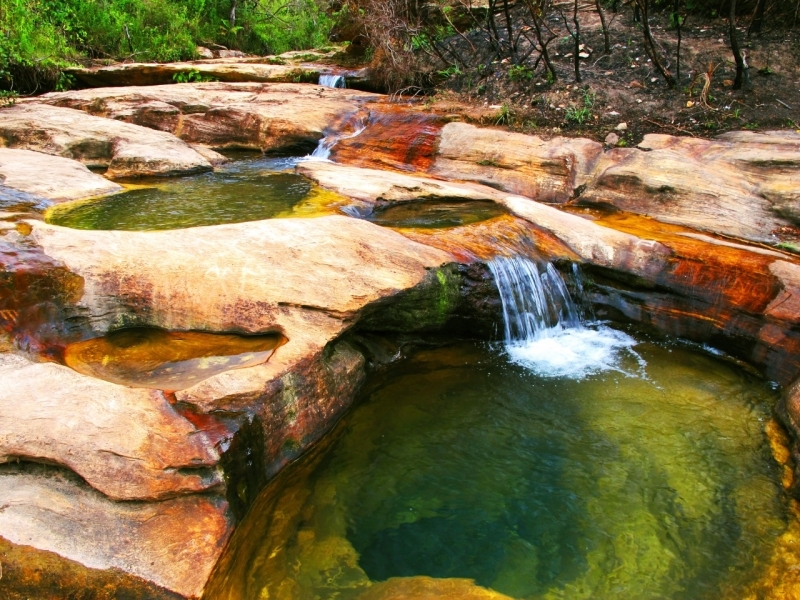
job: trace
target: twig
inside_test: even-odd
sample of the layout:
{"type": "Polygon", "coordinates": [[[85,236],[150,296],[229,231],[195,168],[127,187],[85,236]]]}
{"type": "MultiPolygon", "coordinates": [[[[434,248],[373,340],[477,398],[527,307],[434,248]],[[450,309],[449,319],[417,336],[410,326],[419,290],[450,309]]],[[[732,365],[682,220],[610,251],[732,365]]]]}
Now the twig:
{"type": "Polygon", "coordinates": [[[662,124],[645,118],[643,121],[650,123],[660,128],[670,128],[675,130],[680,131],[689,135],[692,137],[696,137],[692,132],[670,124],[662,124]]]}
{"type": "Polygon", "coordinates": [[[790,110],[792,110],[792,107],[787,104],[779,99],[777,98],[775,98],[776,101],[785,107],[790,110]]]}

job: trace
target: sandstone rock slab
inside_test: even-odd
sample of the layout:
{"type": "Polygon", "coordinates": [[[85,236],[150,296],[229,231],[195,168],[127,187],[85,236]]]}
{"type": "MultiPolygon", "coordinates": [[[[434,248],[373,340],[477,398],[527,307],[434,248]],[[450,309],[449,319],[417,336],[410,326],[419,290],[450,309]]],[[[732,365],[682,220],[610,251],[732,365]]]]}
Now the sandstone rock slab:
{"type": "Polygon", "coordinates": [[[773,243],[779,240],[774,233],[783,226],[800,221],[800,135],[781,132],[730,132],[711,140],[658,134],[647,134],[637,149],[617,149],[607,154],[589,186],[579,199],[582,203],[610,204],[623,210],[651,216],[662,221],[753,241],[773,243]]]}
{"type": "Polygon", "coordinates": [[[211,170],[212,166],[207,159],[182,141],[166,132],[157,132],[150,129],[109,119],[94,117],[80,111],[33,103],[22,103],[0,111],[0,143],[7,147],[32,150],[78,160],[90,166],[107,168],[106,175],[112,178],[186,174],[211,170]]]}
{"type": "Polygon", "coordinates": [[[122,325],[155,326],[178,331],[194,330],[244,333],[281,332],[290,340],[264,365],[222,373],[177,394],[177,398],[205,412],[219,410],[256,415],[262,424],[268,460],[278,465],[292,457],[329,427],[350,403],[363,378],[363,357],[349,347],[328,345],[360,319],[365,310],[423,285],[434,293],[453,287],[442,283],[434,270],[454,260],[449,253],[416,243],[394,232],[366,222],[342,216],[309,219],[285,219],[159,232],[81,231],[32,222],[30,239],[49,257],[83,280],[82,296],[55,318],[83,325],[87,335],[97,335],[122,325]]]}
{"type": "Polygon", "coordinates": [[[0,355],[0,378],[4,382],[0,394],[0,463],[18,459],[54,463],[71,468],[96,489],[115,500],[150,500],[222,486],[221,473],[216,469],[220,456],[210,438],[173,410],[160,392],[124,387],[81,375],[66,367],[51,363],[33,363],[17,355],[0,355]]]}
{"type": "Polygon", "coordinates": [[[198,598],[232,531],[232,520],[225,500],[215,495],[195,495],[152,503],[112,502],[69,473],[43,467],[0,467],[0,536],[13,543],[51,552],[93,569],[119,569],[187,598],[198,598]]]}
{"type": "Polygon", "coordinates": [[[190,143],[199,143],[215,148],[243,148],[274,152],[310,152],[327,131],[336,129],[338,123],[358,113],[364,103],[380,98],[375,94],[300,84],[216,83],[201,83],[138,87],[103,88],[48,94],[38,98],[37,102],[83,110],[91,114],[136,124],[171,133],[190,143]]]}
{"type": "Polygon", "coordinates": [[[65,158],[28,150],[0,148],[0,182],[2,186],[54,202],[62,202],[110,194],[122,191],[123,187],[92,172],[79,162],[65,158]]]}
{"type": "Polygon", "coordinates": [[[449,179],[458,179],[477,182],[543,202],[554,203],[563,203],[575,196],[576,190],[587,183],[597,161],[603,151],[602,144],[582,138],[557,138],[546,140],[533,136],[490,129],[481,129],[465,123],[449,123],[442,130],[436,161],[431,171],[435,175],[449,179]]]}

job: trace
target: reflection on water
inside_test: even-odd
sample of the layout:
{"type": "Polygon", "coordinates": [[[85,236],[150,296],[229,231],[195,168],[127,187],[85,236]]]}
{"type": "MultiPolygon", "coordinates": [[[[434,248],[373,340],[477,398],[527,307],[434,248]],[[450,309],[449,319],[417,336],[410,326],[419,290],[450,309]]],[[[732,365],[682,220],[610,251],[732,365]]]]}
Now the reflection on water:
{"type": "MultiPolygon", "coordinates": [[[[772,458],[764,432],[774,398],[768,388],[730,364],[696,350],[638,342],[637,351],[647,365],[646,379],[609,371],[579,379],[542,378],[483,346],[469,344],[422,352],[384,373],[321,448],[282,474],[267,489],[241,525],[205,597],[213,599],[306,598],[374,599],[405,598],[645,599],[650,598],[742,598],[765,571],[776,543],[787,527],[786,509],[781,499],[779,467],[772,458]]],[[[637,372],[639,358],[621,357],[623,371],[637,372]]]]}
{"type": "Polygon", "coordinates": [[[296,160],[259,158],[236,161],[214,172],[188,177],[154,181],[149,185],[128,186],[128,190],[122,193],[90,201],[62,204],[50,210],[45,218],[52,224],[81,229],[108,230],[164,230],[296,216],[311,216],[336,213],[336,208],[326,208],[330,204],[346,204],[345,200],[331,193],[315,188],[309,180],[292,172],[283,170],[294,166],[296,160]]]}
{"type": "Polygon", "coordinates": [[[64,360],[67,366],[85,375],[124,385],[173,391],[182,390],[221,372],[260,364],[267,361],[275,350],[288,341],[281,333],[247,336],[198,332],[175,332],[149,328],[134,328],[115,331],[104,336],[68,345],[64,352],[64,360]]]}

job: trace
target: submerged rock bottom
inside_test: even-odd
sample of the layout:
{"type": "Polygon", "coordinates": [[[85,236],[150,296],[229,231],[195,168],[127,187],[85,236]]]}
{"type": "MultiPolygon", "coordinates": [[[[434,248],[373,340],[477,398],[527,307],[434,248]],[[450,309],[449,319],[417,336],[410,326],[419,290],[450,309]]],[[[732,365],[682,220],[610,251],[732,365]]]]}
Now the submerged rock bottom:
{"type": "Polygon", "coordinates": [[[792,543],[799,530],[781,485],[781,468],[771,452],[767,432],[775,395],[768,386],[744,373],[736,366],[691,347],[638,341],[636,355],[622,356],[618,369],[580,379],[543,378],[511,362],[496,348],[472,344],[422,351],[373,380],[359,404],[318,448],[279,475],[267,488],[237,530],[206,592],[206,598],[221,599],[332,597],[363,600],[398,598],[787,598],[800,588],[800,580],[780,566],[798,558],[792,543]]]}

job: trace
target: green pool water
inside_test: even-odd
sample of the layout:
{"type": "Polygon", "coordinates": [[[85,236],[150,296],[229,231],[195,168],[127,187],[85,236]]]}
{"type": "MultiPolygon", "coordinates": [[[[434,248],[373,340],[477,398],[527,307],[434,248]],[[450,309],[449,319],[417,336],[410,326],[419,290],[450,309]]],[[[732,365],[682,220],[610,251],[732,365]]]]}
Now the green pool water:
{"type": "Polygon", "coordinates": [[[107,230],[162,230],[253,221],[280,217],[325,215],[336,210],[326,210],[326,206],[340,199],[315,187],[308,179],[286,170],[295,164],[290,160],[259,158],[239,159],[211,173],[180,178],[156,180],[130,187],[125,192],[93,200],[63,204],[46,212],[46,220],[51,224],[80,229],[107,230]]]}
{"type": "Polygon", "coordinates": [[[374,379],[360,401],[322,445],[274,479],[241,524],[205,597],[212,599],[377,599],[381,598],[660,599],[742,598],[762,578],[775,546],[790,522],[781,489],[779,468],[772,456],[765,432],[775,398],[771,388],[730,363],[694,348],[641,341],[612,370],[578,379],[539,376],[507,360],[500,349],[471,343],[420,352],[374,379]]]}
{"type": "Polygon", "coordinates": [[[399,228],[415,228],[434,229],[456,227],[476,223],[503,215],[508,213],[501,205],[490,201],[449,201],[445,199],[441,200],[414,201],[392,204],[375,210],[367,219],[380,225],[399,228]]]}

